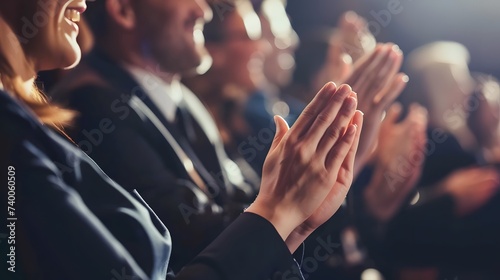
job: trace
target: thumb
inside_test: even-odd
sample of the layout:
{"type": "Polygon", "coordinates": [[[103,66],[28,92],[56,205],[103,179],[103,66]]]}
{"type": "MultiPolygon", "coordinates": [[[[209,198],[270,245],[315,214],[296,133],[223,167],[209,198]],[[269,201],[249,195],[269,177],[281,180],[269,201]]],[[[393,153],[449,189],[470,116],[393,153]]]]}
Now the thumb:
{"type": "Polygon", "coordinates": [[[402,106],[401,104],[396,102],[387,110],[386,115],[384,120],[384,124],[393,124],[397,122],[401,114],[402,110],[402,106]]]}
{"type": "Polygon", "coordinates": [[[276,128],[276,132],[270,151],[274,150],[279,144],[289,129],[289,127],[286,121],[280,116],[277,115],[273,117],[275,122],[276,128]]]}

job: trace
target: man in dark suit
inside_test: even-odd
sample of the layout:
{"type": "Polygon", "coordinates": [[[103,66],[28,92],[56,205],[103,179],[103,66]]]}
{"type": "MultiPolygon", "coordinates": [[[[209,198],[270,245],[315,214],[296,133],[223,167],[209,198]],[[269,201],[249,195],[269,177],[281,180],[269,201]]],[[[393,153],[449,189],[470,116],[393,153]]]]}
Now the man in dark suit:
{"type": "Polygon", "coordinates": [[[88,19],[96,35],[96,47],[53,93],[54,98],[80,113],[70,134],[78,145],[94,159],[110,177],[130,191],[136,188],[171,231],[173,239],[182,250],[174,250],[171,265],[176,271],[198,253],[238,216],[256,194],[259,182],[248,183],[235,163],[227,157],[213,119],[198,99],[178,81],[178,74],[196,67],[200,62],[200,52],[203,48],[194,35],[212,14],[205,1],[185,0],[181,1],[173,0],[164,1],[149,0],[118,4],[114,1],[99,1],[90,6],[88,19]]]}

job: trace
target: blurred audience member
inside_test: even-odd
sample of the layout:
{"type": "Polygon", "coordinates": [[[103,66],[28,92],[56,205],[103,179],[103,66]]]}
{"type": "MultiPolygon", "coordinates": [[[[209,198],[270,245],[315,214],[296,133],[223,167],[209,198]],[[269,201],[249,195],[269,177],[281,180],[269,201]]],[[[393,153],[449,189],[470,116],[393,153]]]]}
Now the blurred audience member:
{"type": "Polygon", "coordinates": [[[271,46],[271,50],[267,56],[264,63],[264,73],[270,86],[278,87],[275,91],[287,86],[291,81],[293,72],[295,65],[295,60],[294,55],[299,43],[299,38],[292,27],[285,8],[286,4],[285,0],[262,0],[260,1],[254,1],[254,6],[261,20],[262,25],[263,39],[267,41],[271,46]]]}
{"type": "Polygon", "coordinates": [[[468,114],[467,101],[471,95],[474,87],[474,80],[469,71],[468,64],[470,60],[470,55],[465,46],[455,42],[434,42],[414,50],[408,57],[408,71],[418,84],[419,92],[415,90],[410,93],[414,96],[407,96],[408,99],[415,100],[422,98],[422,102],[429,111],[429,118],[430,126],[434,128],[440,128],[454,135],[462,146],[464,150],[470,150],[474,141],[470,132],[466,124],[466,118],[468,114]]]}
{"type": "MultiPolygon", "coordinates": [[[[241,166],[245,173],[255,172],[245,161],[247,154],[239,152],[239,146],[251,132],[243,113],[244,108],[250,96],[267,83],[264,73],[264,61],[269,50],[269,46],[262,38],[262,32],[260,20],[249,0],[238,0],[233,3],[223,2],[228,6],[222,16],[217,16],[205,26],[204,31],[207,49],[213,61],[211,68],[203,75],[185,77],[184,81],[189,88],[201,99],[213,116],[220,132],[227,152],[241,166]]],[[[257,143],[259,148],[265,144],[268,149],[272,138],[273,130],[266,134],[267,143],[257,143]]],[[[212,5],[213,10],[217,10],[219,3],[215,1],[212,5]]]]}
{"type": "Polygon", "coordinates": [[[270,46],[264,61],[264,73],[267,81],[250,95],[244,107],[244,113],[245,119],[250,129],[246,138],[238,146],[238,152],[243,155],[252,167],[260,174],[265,157],[270,145],[270,141],[262,136],[264,132],[270,132],[275,130],[273,115],[279,115],[292,124],[303,109],[303,104],[287,97],[283,92],[290,83],[295,65],[294,55],[299,43],[298,37],[291,25],[285,9],[285,0],[253,0],[252,3],[259,16],[262,26],[262,38],[265,43],[270,46]],[[259,140],[259,145],[251,145],[248,141],[256,136],[259,140]]]}

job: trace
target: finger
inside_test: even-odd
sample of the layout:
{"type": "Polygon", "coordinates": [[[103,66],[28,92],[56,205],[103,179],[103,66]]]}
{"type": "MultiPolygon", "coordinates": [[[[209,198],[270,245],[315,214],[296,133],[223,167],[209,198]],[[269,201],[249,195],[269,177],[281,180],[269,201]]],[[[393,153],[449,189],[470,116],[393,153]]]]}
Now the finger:
{"type": "Polygon", "coordinates": [[[374,60],[378,59],[383,53],[384,49],[384,45],[382,44],[378,44],[373,52],[373,53],[365,55],[356,62],[354,66],[354,71],[351,75],[347,81],[347,85],[348,84],[352,86],[357,85],[360,79],[360,77],[362,73],[368,66],[372,64],[374,60]]]}
{"type": "Polygon", "coordinates": [[[403,122],[408,124],[408,126],[418,127],[422,127],[426,126],[427,120],[427,110],[423,107],[417,104],[418,103],[412,103],[409,108],[409,112],[407,118],[403,122]]]}
{"type": "Polygon", "coordinates": [[[355,24],[358,32],[362,32],[366,33],[367,29],[367,25],[368,25],[365,18],[361,16],[356,14],[355,24]]]}
{"type": "Polygon", "coordinates": [[[291,129],[293,137],[298,137],[303,135],[308,129],[314,121],[319,113],[326,105],[334,93],[336,92],[337,88],[334,83],[330,82],[325,85],[316,95],[312,101],[308,104],[299,117],[291,129]]]}
{"type": "Polygon", "coordinates": [[[351,97],[346,98],[340,110],[332,124],[328,128],[324,134],[319,141],[317,152],[321,155],[325,155],[326,158],[327,153],[331,148],[345,132],[353,117],[357,106],[357,102],[355,98],[351,97]]]}
{"type": "Polygon", "coordinates": [[[378,71],[377,69],[381,67],[385,61],[389,58],[389,52],[390,48],[388,44],[384,44],[377,48],[376,50],[368,60],[364,63],[360,65],[356,65],[356,80],[354,81],[356,86],[360,87],[364,84],[367,78],[376,74],[372,71],[378,71]]]}
{"type": "MultiPolygon", "coordinates": [[[[341,108],[345,107],[344,112],[348,113],[355,110],[357,104],[355,99],[350,96],[352,92],[350,86],[346,85],[342,85],[327,103],[323,110],[319,113],[305,136],[307,139],[307,145],[310,145],[312,147],[317,147],[321,139],[336,119],[341,109],[341,108]]],[[[338,129],[343,129],[347,124],[349,120],[341,119],[347,122],[342,128],[343,123],[336,123],[338,129]]],[[[339,138],[342,135],[338,135],[339,138]]]]}
{"type": "Polygon", "coordinates": [[[270,151],[273,151],[279,144],[288,131],[289,129],[288,123],[280,116],[277,115],[273,117],[275,122],[276,128],[276,133],[270,149],[270,151]]]}
{"type": "Polygon", "coordinates": [[[500,187],[499,182],[500,184],[500,180],[498,171],[492,168],[488,170],[486,170],[485,175],[483,178],[486,180],[491,181],[495,183],[494,186],[496,188],[500,187]]]}
{"type": "Polygon", "coordinates": [[[359,19],[359,15],[355,12],[351,10],[349,10],[342,15],[338,23],[338,24],[340,27],[344,27],[350,25],[354,25],[358,23],[359,19]]]}
{"type": "Polygon", "coordinates": [[[427,109],[422,106],[419,105],[418,129],[419,131],[419,145],[422,149],[427,141],[427,133],[426,133],[428,126],[428,113],[427,109]]]}
{"type": "Polygon", "coordinates": [[[403,54],[398,45],[389,45],[387,59],[384,60],[382,65],[372,70],[377,72],[377,74],[371,84],[367,79],[362,87],[358,90],[362,91],[367,90],[378,92],[387,87],[391,82],[393,78],[397,73],[400,69],[402,64],[403,58],[403,54]]]}
{"type": "Polygon", "coordinates": [[[392,76],[396,74],[398,72],[402,65],[403,59],[403,53],[399,46],[396,44],[392,44],[388,46],[389,50],[388,49],[389,55],[389,63],[384,64],[380,71],[379,70],[380,75],[388,75],[392,76]]]}
{"type": "Polygon", "coordinates": [[[343,136],[334,146],[330,151],[326,159],[325,165],[327,169],[332,171],[339,170],[342,165],[346,164],[347,169],[349,172],[353,170],[355,154],[359,145],[359,140],[361,133],[363,122],[363,115],[360,111],[356,111],[353,121],[348,127],[345,134],[343,136]],[[346,156],[349,155],[349,158],[346,156]]]}
{"type": "Polygon", "coordinates": [[[421,170],[421,165],[412,165],[411,169],[403,171],[405,173],[397,174],[398,178],[392,181],[391,180],[392,184],[389,188],[390,192],[386,192],[387,203],[391,203],[390,200],[395,200],[404,199],[409,193],[416,185],[417,181],[415,178],[420,174],[421,170]]]}
{"type": "Polygon", "coordinates": [[[324,201],[320,205],[316,211],[329,213],[330,215],[329,217],[333,216],[338,210],[345,200],[351,186],[351,184],[334,184],[326,196],[324,201]]]}
{"type": "Polygon", "coordinates": [[[341,69],[347,65],[352,65],[352,59],[350,55],[345,52],[340,44],[334,42],[330,46],[327,57],[328,65],[334,69],[332,70],[337,70],[341,69]]]}
{"type": "Polygon", "coordinates": [[[409,77],[404,73],[400,73],[395,76],[390,84],[385,89],[380,92],[382,93],[376,96],[375,103],[380,110],[384,110],[398,98],[402,92],[406,87],[409,81],[409,77]]]}
{"type": "Polygon", "coordinates": [[[416,185],[416,180],[412,180],[420,171],[420,167],[416,167],[411,170],[403,172],[405,174],[397,174],[398,177],[393,180],[387,180],[387,184],[381,184],[387,186],[382,190],[384,193],[383,199],[389,204],[396,200],[403,199],[408,195],[409,191],[413,189],[416,185]]]}
{"type": "Polygon", "coordinates": [[[388,44],[385,48],[385,56],[381,57],[379,64],[374,64],[369,66],[367,70],[361,78],[362,80],[359,85],[359,88],[356,89],[357,91],[365,93],[365,92],[370,93],[369,98],[373,99],[377,93],[378,93],[383,89],[390,83],[394,76],[400,68],[402,63],[402,53],[398,46],[393,44],[388,44]]]}
{"type": "Polygon", "coordinates": [[[391,124],[391,125],[396,123],[400,117],[401,115],[402,109],[402,105],[399,103],[394,103],[387,111],[383,124],[385,126],[391,124]]]}
{"type": "Polygon", "coordinates": [[[362,112],[360,111],[356,111],[352,120],[352,124],[356,126],[357,128],[356,133],[353,144],[352,144],[351,148],[346,157],[345,164],[347,164],[347,166],[353,170],[356,163],[355,161],[358,148],[359,147],[360,137],[362,131],[363,125],[363,121],[364,117],[362,112]]]}
{"type": "Polygon", "coordinates": [[[427,141],[427,132],[426,134],[428,121],[427,115],[427,111],[423,108],[422,108],[421,112],[417,118],[413,130],[414,130],[416,134],[415,141],[416,149],[422,151],[427,141]]]}

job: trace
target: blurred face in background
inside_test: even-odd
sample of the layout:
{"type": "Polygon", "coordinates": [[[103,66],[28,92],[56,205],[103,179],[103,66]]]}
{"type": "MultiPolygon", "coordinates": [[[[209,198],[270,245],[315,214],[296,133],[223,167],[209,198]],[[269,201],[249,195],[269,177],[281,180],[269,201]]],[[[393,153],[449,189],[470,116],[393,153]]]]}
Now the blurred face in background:
{"type": "Polygon", "coordinates": [[[12,2],[2,4],[2,9],[9,9],[2,12],[2,16],[11,26],[14,32],[17,36],[25,52],[27,59],[32,62],[36,71],[47,70],[59,68],[66,68],[74,65],[81,59],[81,50],[76,40],[79,30],[78,23],[80,19],[80,14],[84,12],[86,8],[85,0],[17,0],[12,2]]]}
{"type": "Polygon", "coordinates": [[[200,34],[205,22],[211,19],[212,13],[205,0],[135,0],[133,3],[137,19],[136,23],[138,31],[141,37],[141,48],[144,55],[151,58],[160,65],[162,70],[173,73],[177,73],[189,70],[197,66],[201,62],[200,45],[204,43],[195,34],[200,34]]]}
{"type": "Polygon", "coordinates": [[[263,0],[260,16],[262,25],[263,38],[270,44],[271,48],[269,55],[266,59],[264,65],[264,72],[267,78],[271,83],[281,87],[285,86],[290,83],[295,64],[294,54],[299,43],[299,39],[291,24],[286,12],[284,4],[282,0],[263,0]]]}
{"type": "Polygon", "coordinates": [[[222,19],[222,37],[220,41],[207,43],[207,48],[213,59],[212,72],[216,72],[219,80],[223,85],[233,85],[248,93],[257,90],[265,81],[265,77],[263,73],[263,64],[269,48],[262,39],[262,34],[260,21],[250,2],[246,1],[241,1],[237,4],[236,9],[224,15],[224,19],[222,19]]]}

